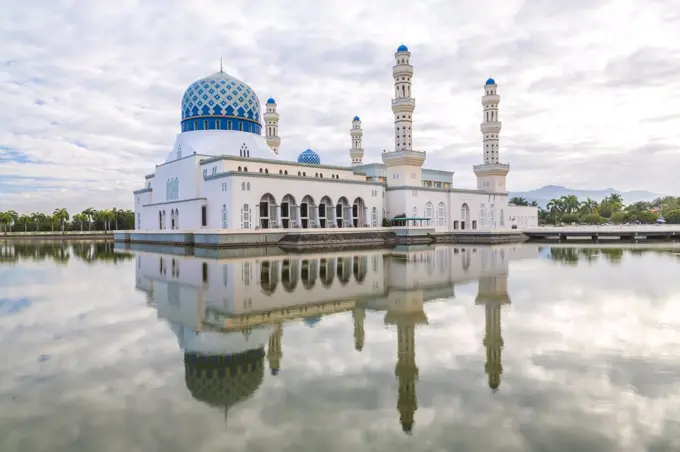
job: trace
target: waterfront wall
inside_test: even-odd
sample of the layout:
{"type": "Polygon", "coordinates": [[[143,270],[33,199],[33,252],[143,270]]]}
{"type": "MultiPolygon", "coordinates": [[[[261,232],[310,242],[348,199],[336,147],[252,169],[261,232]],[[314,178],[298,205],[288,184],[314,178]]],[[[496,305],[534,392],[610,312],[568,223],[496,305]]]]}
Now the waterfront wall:
{"type": "Polygon", "coordinates": [[[497,232],[477,231],[437,232],[431,227],[390,227],[386,228],[365,228],[290,230],[281,229],[248,231],[203,230],[197,231],[157,231],[153,232],[137,231],[115,231],[114,241],[129,243],[141,243],[178,246],[193,246],[199,248],[236,248],[274,246],[293,251],[348,249],[387,247],[403,244],[422,244],[445,243],[478,244],[516,243],[525,241],[527,237],[518,231],[501,231],[497,232]]]}

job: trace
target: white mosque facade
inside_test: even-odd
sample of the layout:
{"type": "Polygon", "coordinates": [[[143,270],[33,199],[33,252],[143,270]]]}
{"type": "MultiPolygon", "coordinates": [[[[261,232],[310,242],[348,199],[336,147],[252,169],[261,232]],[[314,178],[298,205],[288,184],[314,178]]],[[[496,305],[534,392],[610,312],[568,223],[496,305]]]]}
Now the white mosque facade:
{"type": "Polygon", "coordinates": [[[477,180],[477,189],[454,188],[453,171],[423,168],[427,152],[413,149],[412,131],[415,106],[412,90],[413,69],[408,48],[402,44],[395,53],[393,114],[394,118],[394,150],[380,152],[382,163],[363,164],[362,124],[358,115],[351,120],[349,166],[322,165],[320,155],[310,149],[301,153],[296,162],[280,159],[279,115],[275,100],[269,97],[262,114],[260,100],[252,88],[221,70],[190,85],[182,99],[181,131],[172,150],[152,174],[145,176],[144,188],[134,191],[136,230],[147,231],[182,230],[244,230],[290,228],[326,228],[381,227],[383,219],[402,215],[429,219],[428,225],[442,231],[477,230],[489,231],[537,226],[537,208],[509,205],[506,181],[510,166],[500,161],[499,140],[501,125],[498,114],[499,97],[494,79],[486,80],[482,97],[483,121],[480,127],[483,139],[483,162],[473,167],[477,180]]]}

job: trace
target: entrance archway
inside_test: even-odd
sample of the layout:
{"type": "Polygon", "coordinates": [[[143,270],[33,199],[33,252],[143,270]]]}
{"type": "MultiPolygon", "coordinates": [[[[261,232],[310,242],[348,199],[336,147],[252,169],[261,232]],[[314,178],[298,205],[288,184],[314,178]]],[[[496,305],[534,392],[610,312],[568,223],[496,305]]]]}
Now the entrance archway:
{"type": "Polygon", "coordinates": [[[292,195],[288,194],[283,197],[281,204],[281,208],[280,212],[281,218],[281,227],[285,228],[296,227],[297,223],[297,208],[295,199],[292,195]]]}
{"type": "Polygon", "coordinates": [[[316,222],[315,217],[316,217],[314,201],[312,197],[307,194],[302,200],[300,207],[300,227],[307,228],[314,227],[316,222]]]}
{"type": "Polygon", "coordinates": [[[360,196],[354,200],[352,207],[352,223],[354,227],[362,227],[366,225],[366,206],[364,201],[360,196]]]}
{"type": "Polygon", "coordinates": [[[333,221],[333,204],[331,200],[328,196],[324,196],[319,203],[318,214],[319,227],[324,228],[328,228],[333,221]]]}
{"type": "Polygon", "coordinates": [[[276,202],[274,197],[270,193],[266,193],[260,200],[259,207],[259,215],[260,227],[263,229],[268,229],[278,227],[276,215],[276,202]]]}
{"type": "Polygon", "coordinates": [[[347,227],[351,227],[351,208],[348,201],[346,197],[342,196],[338,201],[336,205],[335,212],[336,224],[338,228],[347,227]]]}
{"type": "Polygon", "coordinates": [[[469,219],[470,215],[469,206],[465,202],[461,207],[461,230],[462,230],[466,229],[469,225],[469,219]]]}

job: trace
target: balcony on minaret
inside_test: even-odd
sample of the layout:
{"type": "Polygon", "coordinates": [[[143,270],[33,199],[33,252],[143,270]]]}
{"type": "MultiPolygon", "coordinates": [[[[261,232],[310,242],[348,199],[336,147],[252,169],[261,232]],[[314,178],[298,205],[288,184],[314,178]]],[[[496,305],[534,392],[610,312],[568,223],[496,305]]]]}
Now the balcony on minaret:
{"type": "Polygon", "coordinates": [[[487,121],[489,122],[484,122],[480,123],[480,128],[481,132],[485,134],[488,133],[499,133],[502,127],[502,122],[500,121],[487,121]]]}
{"type": "Polygon", "coordinates": [[[395,98],[397,99],[392,99],[392,106],[395,107],[408,107],[414,109],[415,107],[415,99],[413,98],[395,98]]]}
{"type": "Polygon", "coordinates": [[[486,95],[482,96],[481,100],[483,105],[494,104],[498,104],[500,101],[500,95],[496,94],[489,94],[491,95],[486,95]]]}
{"type": "Polygon", "coordinates": [[[395,77],[398,76],[413,76],[414,70],[413,71],[413,66],[410,64],[404,63],[400,63],[402,64],[398,64],[393,67],[393,74],[395,77]]]}
{"type": "Polygon", "coordinates": [[[426,151],[408,150],[393,150],[391,151],[383,151],[382,158],[383,163],[388,167],[392,166],[405,165],[422,166],[426,158],[426,151]]]}
{"type": "Polygon", "coordinates": [[[510,169],[510,165],[502,163],[486,163],[479,165],[473,165],[473,170],[475,174],[486,173],[484,174],[492,175],[499,174],[504,175],[508,173],[510,169]]]}

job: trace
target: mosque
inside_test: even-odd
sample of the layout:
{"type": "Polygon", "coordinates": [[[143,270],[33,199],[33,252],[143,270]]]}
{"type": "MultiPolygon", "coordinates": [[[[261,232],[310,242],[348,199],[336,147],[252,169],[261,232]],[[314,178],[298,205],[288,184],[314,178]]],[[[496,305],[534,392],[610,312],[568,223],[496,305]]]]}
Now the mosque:
{"type": "Polygon", "coordinates": [[[134,191],[136,230],[145,231],[180,230],[238,230],[296,228],[337,228],[382,227],[383,220],[401,216],[420,218],[438,231],[482,230],[489,231],[537,226],[537,210],[533,207],[509,205],[505,179],[511,167],[500,160],[499,137],[501,126],[498,110],[500,99],[494,79],[489,78],[483,86],[482,107],[482,163],[472,167],[477,179],[477,189],[454,188],[453,171],[423,168],[427,152],[413,149],[415,100],[412,89],[414,68],[411,64],[411,53],[405,45],[399,45],[393,57],[394,98],[390,101],[394,118],[394,141],[392,149],[371,152],[368,159],[380,157],[383,163],[364,163],[363,132],[361,117],[354,115],[349,132],[349,161],[347,166],[322,164],[322,155],[310,149],[302,151],[295,162],[279,158],[282,140],[279,134],[280,116],[275,98],[268,98],[262,114],[260,100],[252,87],[222,71],[191,83],[182,97],[181,128],[172,150],[154,172],[145,176],[144,188],[134,191]]]}
{"type": "MultiPolygon", "coordinates": [[[[325,317],[345,314],[350,324],[346,340],[359,354],[370,341],[371,331],[364,327],[367,315],[381,316],[385,327],[395,332],[395,352],[396,408],[401,429],[408,434],[413,431],[418,407],[417,386],[420,372],[416,360],[416,330],[427,327],[426,303],[437,300],[456,303],[455,286],[477,281],[478,289],[475,304],[483,306],[485,313],[484,335],[479,340],[485,351],[486,359],[484,367],[479,369],[491,391],[496,392],[501,386],[503,341],[501,327],[501,309],[510,302],[507,281],[510,261],[538,258],[539,247],[511,245],[495,247],[448,247],[400,246],[390,250],[381,250],[295,255],[253,249],[241,250],[210,250],[213,257],[136,251],[136,288],[146,294],[148,304],[156,309],[159,317],[168,322],[184,354],[185,380],[187,388],[195,399],[223,411],[225,418],[243,402],[253,396],[266,378],[278,378],[285,370],[284,330],[299,324],[312,328],[322,326],[325,317]]],[[[338,348],[345,339],[337,335],[332,338],[338,348]]],[[[318,345],[311,341],[302,345],[310,350],[318,345]]]]}

